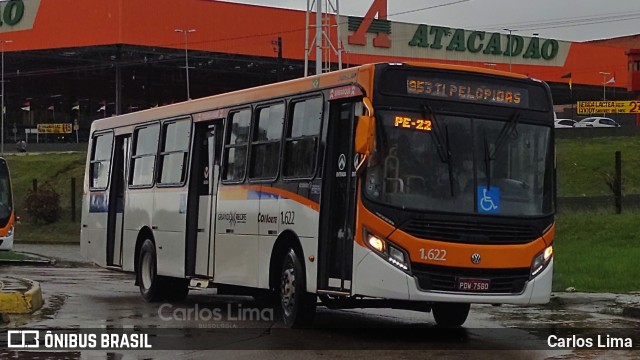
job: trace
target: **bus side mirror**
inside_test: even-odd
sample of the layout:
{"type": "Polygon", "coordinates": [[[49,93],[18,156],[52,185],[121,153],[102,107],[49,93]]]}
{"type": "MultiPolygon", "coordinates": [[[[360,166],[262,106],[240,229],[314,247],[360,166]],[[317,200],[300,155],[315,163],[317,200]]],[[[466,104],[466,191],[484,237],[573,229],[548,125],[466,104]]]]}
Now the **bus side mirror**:
{"type": "Polygon", "coordinates": [[[358,164],[356,164],[356,169],[359,170],[366,161],[373,150],[375,130],[375,119],[373,115],[373,108],[370,100],[366,97],[362,99],[367,113],[358,117],[358,122],[356,127],[355,142],[355,152],[360,154],[358,164]]]}
{"type": "Polygon", "coordinates": [[[355,145],[355,151],[358,153],[367,155],[371,153],[373,149],[373,140],[375,121],[373,117],[365,115],[358,116],[358,123],[356,128],[355,145]]]}

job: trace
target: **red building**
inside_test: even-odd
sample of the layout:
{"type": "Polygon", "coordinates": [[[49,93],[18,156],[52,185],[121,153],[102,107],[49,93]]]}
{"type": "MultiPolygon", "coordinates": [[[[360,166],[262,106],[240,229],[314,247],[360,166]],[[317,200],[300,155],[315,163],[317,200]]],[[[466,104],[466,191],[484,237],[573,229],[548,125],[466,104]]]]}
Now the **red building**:
{"type": "MultiPolygon", "coordinates": [[[[34,0],[30,1],[12,0],[1,4],[0,44],[3,48],[4,60],[6,119],[8,126],[31,127],[38,123],[78,122],[82,130],[87,128],[94,118],[186,100],[185,45],[188,49],[191,98],[198,97],[302,76],[305,56],[305,11],[211,1],[185,0],[179,2],[167,0],[34,0]],[[175,30],[196,30],[186,37],[175,30]]],[[[371,11],[363,7],[360,17],[343,16],[329,22],[340,27],[341,39],[331,32],[332,42],[342,48],[345,67],[369,62],[432,61],[480,66],[521,73],[547,81],[551,86],[556,104],[569,104],[579,100],[600,100],[605,90],[607,99],[635,99],[640,87],[640,35],[582,43],[452,28],[430,24],[410,24],[386,20],[386,0],[375,0],[371,11]]],[[[315,54],[310,52],[310,62],[315,62],[315,54]]]]}

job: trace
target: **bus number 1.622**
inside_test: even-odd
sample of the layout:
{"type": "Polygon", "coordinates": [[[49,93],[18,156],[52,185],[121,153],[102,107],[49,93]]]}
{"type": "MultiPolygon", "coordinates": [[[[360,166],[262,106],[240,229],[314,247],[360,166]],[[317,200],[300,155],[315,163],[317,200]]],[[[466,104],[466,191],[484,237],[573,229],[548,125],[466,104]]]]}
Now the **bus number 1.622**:
{"type": "Polygon", "coordinates": [[[420,258],[424,260],[445,261],[446,261],[446,250],[442,249],[429,249],[427,250],[423,248],[422,248],[418,251],[420,251],[420,258]]]}

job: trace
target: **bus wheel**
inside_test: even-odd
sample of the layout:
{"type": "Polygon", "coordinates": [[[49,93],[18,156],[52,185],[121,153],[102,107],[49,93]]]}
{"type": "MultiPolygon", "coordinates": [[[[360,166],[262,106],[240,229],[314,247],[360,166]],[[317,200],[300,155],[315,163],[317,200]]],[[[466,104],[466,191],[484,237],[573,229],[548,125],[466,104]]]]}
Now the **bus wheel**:
{"type": "Polygon", "coordinates": [[[432,311],[434,319],[439,327],[460,327],[466,320],[468,316],[470,308],[470,304],[466,303],[434,303],[432,306],[432,311]]]}
{"type": "Polygon", "coordinates": [[[311,323],[315,314],[316,306],[316,296],[306,292],[306,279],[302,264],[299,258],[293,249],[290,249],[284,258],[281,275],[280,292],[280,299],[284,322],[287,327],[296,328],[303,327],[311,323]]]}
{"type": "Polygon", "coordinates": [[[157,262],[155,246],[151,240],[146,239],[143,244],[140,250],[137,273],[139,280],[139,289],[144,299],[148,302],[157,302],[163,299],[164,279],[157,275],[157,270],[156,266],[157,262]]]}

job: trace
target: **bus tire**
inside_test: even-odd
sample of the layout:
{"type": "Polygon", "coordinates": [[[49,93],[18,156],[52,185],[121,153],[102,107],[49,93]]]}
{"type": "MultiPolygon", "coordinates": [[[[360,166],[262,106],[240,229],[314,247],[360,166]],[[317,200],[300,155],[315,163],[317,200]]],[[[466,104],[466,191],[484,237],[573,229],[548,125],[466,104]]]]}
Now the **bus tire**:
{"type": "Polygon", "coordinates": [[[165,291],[165,279],[157,275],[157,259],[155,245],[150,239],[145,239],[140,249],[137,273],[139,280],[139,287],[142,297],[148,302],[158,302],[164,299],[165,291]]]}
{"type": "Polygon", "coordinates": [[[291,247],[284,257],[281,274],[280,287],[280,304],[284,323],[287,327],[294,328],[300,328],[309,325],[313,320],[315,314],[317,298],[314,294],[307,293],[306,288],[306,275],[302,263],[300,259],[291,247]]]}
{"type": "Polygon", "coordinates": [[[470,308],[470,304],[466,303],[434,303],[432,306],[432,313],[438,327],[455,328],[462,326],[466,320],[468,316],[470,308]]]}

